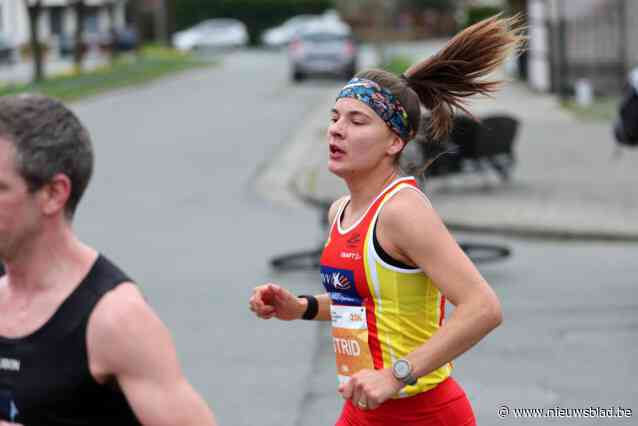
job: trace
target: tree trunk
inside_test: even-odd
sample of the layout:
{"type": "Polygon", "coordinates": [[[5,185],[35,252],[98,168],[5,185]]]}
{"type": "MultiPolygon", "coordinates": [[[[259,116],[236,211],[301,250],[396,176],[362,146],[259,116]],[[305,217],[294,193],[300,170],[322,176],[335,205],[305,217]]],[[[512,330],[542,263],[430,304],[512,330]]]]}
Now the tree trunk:
{"type": "Polygon", "coordinates": [[[84,29],[86,6],[84,0],[75,0],[74,6],[76,17],[75,39],[74,52],[73,56],[75,72],[79,74],[82,70],[82,64],[86,49],[84,41],[84,29]]]}
{"type": "Polygon", "coordinates": [[[38,23],[42,8],[42,0],[37,0],[32,2],[26,1],[30,25],[30,40],[31,52],[34,66],[32,79],[34,83],[40,82],[44,80],[44,70],[42,45],[39,40],[39,30],[38,23]]]}
{"type": "Polygon", "coordinates": [[[168,40],[167,28],[166,4],[165,0],[155,0],[154,21],[155,42],[161,45],[166,45],[168,40]]]}
{"type": "Polygon", "coordinates": [[[117,56],[117,49],[116,43],[117,39],[115,17],[115,11],[117,0],[112,0],[106,5],[109,19],[109,34],[110,38],[108,47],[109,59],[112,66],[117,56]]]}
{"type": "Polygon", "coordinates": [[[169,47],[171,44],[171,38],[175,31],[175,24],[176,2],[178,0],[166,0],[165,6],[166,26],[166,42],[169,47]]]}
{"type": "Polygon", "coordinates": [[[142,44],[144,37],[142,21],[142,13],[141,9],[140,0],[129,0],[126,4],[127,9],[129,14],[130,23],[135,29],[137,33],[138,37],[138,43],[136,47],[136,57],[139,61],[142,57],[142,44]]]}

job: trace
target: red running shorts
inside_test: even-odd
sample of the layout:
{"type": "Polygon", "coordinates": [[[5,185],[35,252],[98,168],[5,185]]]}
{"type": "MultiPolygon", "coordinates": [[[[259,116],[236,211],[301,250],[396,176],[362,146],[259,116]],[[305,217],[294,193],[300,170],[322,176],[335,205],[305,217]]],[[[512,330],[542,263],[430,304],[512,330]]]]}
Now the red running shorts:
{"type": "Polygon", "coordinates": [[[348,399],[345,403],[341,415],[335,426],[476,426],[476,420],[470,403],[464,391],[451,376],[432,389],[411,397],[388,400],[373,410],[362,410],[358,408],[348,399]]]}

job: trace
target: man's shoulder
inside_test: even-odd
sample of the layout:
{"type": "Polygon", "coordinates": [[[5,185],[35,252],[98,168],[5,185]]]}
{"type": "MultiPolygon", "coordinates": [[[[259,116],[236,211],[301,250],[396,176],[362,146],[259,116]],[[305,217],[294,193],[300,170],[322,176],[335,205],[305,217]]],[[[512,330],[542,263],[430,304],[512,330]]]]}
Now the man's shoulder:
{"type": "Polygon", "coordinates": [[[111,364],[122,356],[126,357],[136,350],[136,346],[142,345],[149,339],[153,340],[153,335],[162,324],[158,317],[143,297],[137,286],[130,282],[124,282],[105,294],[100,300],[91,314],[88,325],[87,334],[89,352],[103,362],[111,364]]]}
{"type": "Polygon", "coordinates": [[[138,287],[133,283],[129,281],[124,281],[106,293],[100,300],[95,308],[91,319],[92,323],[107,330],[117,331],[126,322],[133,320],[138,316],[144,314],[150,309],[138,287]]]}
{"type": "Polygon", "coordinates": [[[154,357],[157,352],[171,347],[172,343],[168,330],[159,317],[145,300],[135,284],[127,282],[118,286],[103,296],[93,312],[89,321],[87,336],[88,349],[93,365],[99,366],[99,371],[103,371],[109,374],[116,374],[145,368],[145,361],[154,357]]]}
{"type": "Polygon", "coordinates": [[[131,282],[124,282],[103,295],[95,307],[89,319],[88,330],[90,335],[105,343],[116,344],[123,340],[144,338],[144,330],[149,321],[156,317],[137,286],[131,282]]]}

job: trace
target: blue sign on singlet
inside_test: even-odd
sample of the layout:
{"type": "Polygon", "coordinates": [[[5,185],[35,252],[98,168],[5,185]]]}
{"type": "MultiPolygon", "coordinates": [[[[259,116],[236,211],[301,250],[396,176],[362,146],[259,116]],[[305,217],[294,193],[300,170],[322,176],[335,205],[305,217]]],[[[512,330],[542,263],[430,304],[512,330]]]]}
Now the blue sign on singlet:
{"type": "Polygon", "coordinates": [[[339,305],[362,306],[362,300],[356,289],[353,271],[349,270],[333,268],[322,265],[320,271],[323,286],[329,294],[333,303],[334,304],[339,305]]]}

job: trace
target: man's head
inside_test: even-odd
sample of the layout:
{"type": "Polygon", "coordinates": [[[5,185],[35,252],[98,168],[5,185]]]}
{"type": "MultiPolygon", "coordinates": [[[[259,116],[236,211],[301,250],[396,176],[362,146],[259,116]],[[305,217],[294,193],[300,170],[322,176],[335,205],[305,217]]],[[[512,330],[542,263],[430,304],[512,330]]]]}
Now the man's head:
{"type": "Polygon", "coordinates": [[[59,101],[41,95],[19,95],[15,96],[0,97],[0,138],[11,143],[15,151],[15,170],[24,180],[30,192],[35,193],[61,175],[67,176],[70,186],[68,198],[63,208],[67,219],[71,220],[91,177],[93,168],[93,152],[89,135],[87,131],[75,115],[59,101]]]}

